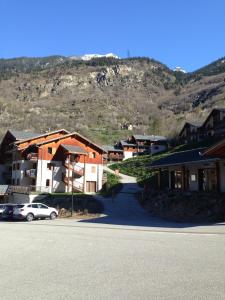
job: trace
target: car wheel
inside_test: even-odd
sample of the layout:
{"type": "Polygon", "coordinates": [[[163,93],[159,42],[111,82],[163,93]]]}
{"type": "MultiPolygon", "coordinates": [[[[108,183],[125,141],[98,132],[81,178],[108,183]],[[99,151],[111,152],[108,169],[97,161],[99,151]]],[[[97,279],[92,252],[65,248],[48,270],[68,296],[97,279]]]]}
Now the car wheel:
{"type": "Polygon", "coordinates": [[[26,216],[26,220],[29,222],[33,221],[34,219],[34,215],[31,213],[30,213],[26,216]]]}
{"type": "Polygon", "coordinates": [[[56,219],[57,216],[55,212],[52,212],[50,215],[50,219],[52,220],[56,219]]]}

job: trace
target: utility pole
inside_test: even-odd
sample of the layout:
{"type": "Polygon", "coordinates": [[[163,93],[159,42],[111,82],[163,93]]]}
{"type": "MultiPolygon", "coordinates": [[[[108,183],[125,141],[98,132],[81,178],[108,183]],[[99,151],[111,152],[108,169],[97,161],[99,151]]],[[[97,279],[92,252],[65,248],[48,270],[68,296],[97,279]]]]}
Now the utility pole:
{"type": "Polygon", "coordinates": [[[73,176],[74,170],[74,166],[72,162],[71,161],[72,169],[72,177],[71,175],[72,181],[72,186],[71,201],[71,218],[73,216],[73,212],[74,202],[74,197],[73,188],[74,174],[73,176]]]}

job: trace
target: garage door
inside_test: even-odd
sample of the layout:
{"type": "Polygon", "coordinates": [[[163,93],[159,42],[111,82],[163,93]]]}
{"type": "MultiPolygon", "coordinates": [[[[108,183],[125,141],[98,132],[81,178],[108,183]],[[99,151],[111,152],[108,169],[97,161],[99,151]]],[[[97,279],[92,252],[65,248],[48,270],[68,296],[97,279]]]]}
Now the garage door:
{"type": "Polygon", "coordinates": [[[86,184],[86,192],[96,192],[96,182],[94,181],[87,181],[86,184]]]}

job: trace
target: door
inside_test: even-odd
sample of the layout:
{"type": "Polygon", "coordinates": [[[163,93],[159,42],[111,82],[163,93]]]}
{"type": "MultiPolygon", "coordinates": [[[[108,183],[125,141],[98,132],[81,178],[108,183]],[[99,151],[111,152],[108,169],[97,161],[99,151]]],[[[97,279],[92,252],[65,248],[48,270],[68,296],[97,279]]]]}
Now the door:
{"type": "Polygon", "coordinates": [[[86,184],[86,192],[94,192],[92,193],[96,192],[96,181],[87,181],[86,184]]]}

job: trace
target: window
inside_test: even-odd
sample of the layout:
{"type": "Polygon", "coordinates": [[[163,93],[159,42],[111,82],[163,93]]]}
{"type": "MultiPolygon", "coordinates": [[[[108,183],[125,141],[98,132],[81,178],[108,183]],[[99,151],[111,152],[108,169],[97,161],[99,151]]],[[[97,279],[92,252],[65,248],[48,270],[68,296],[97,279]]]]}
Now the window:
{"type": "Polygon", "coordinates": [[[48,147],[48,153],[51,154],[52,154],[52,147],[48,147]]]}
{"type": "Polygon", "coordinates": [[[89,154],[89,158],[95,158],[96,157],[96,153],[94,152],[90,152],[89,154]]]}
{"type": "Polygon", "coordinates": [[[180,171],[176,171],[174,172],[175,178],[175,189],[181,189],[182,187],[182,172],[180,171]]]}
{"type": "Polygon", "coordinates": [[[38,208],[44,209],[48,209],[49,208],[45,205],[43,204],[38,204],[38,208]]]}
{"type": "Polygon", "coordinates": [[[36,169],[37,167],[37,163],[33,163],[33,169],[36,169]]]}
{"type": "Polygon", "coordinates": [[[50,179],[46,179],[46,185],[47,187],[50,186],[50,179]]]}
{"type": "Polygon", "coordinates": [[[16,164],[13,164],[13,165],[12,169],[15,170],[16,168],[16,164]]]}
{"type": "Polygon", "coordinates": [[[47,163],[47,167],[50,171],[51,170],[53,169],[54,171],[55,164],[49,163],[47,163]]]}
{"type": "Polygon", "coordinates": [[[91,169],[91,173],[96,173],[96,166],[92,166],[91,169]]]}
{"type": "Polygon", "coordinates": [[[38,209],[36,208],[38,208],[38,204],[32,204],[32,208],[38,209]]]}
{"type": "Polygon", "coordinates": [[[17,182],[16,185],[20,185],[20,179],[18,178],[16,182],[17,182]]]}
{"type": "Polygon", "coordinates": [[[15,185],[15,179],[13,177],[12,181],[12,185],[15,185]]]}

